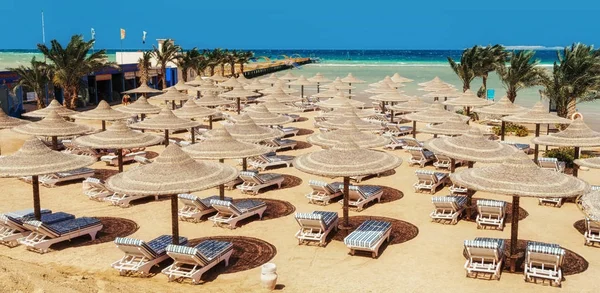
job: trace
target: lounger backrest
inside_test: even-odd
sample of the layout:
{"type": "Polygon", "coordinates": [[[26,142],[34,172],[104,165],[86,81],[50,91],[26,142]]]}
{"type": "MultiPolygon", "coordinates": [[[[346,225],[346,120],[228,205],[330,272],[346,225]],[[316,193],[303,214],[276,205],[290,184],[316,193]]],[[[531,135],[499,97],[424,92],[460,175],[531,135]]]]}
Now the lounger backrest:
{"type": "Polygon", "coordinates": [[[322,215],[318,214],[310,213],[296,213],[295,218],[298,223],[302,228],[317,229],[321,229],[322,231],[326,230],[326,228],[322,215]]]}
{"type": "Polygon", "coordinates": [[[449,164],[451,162],[451,158],[446,155],[440,154],[435,154],[435,156],[438,162],[442,163],[446,163],[449,164]]]}
{"type": "Polygon", "coordinates": [[[159,255],[149,247],[148,247],[144,241],[132,238],[127,238],[117,237],[114,241],[118,248],[126,254],[140,257],[144,257],[148,259],[153,259],[159,255]]]}
{"type": "Polygon", "coordinates": [[[501,254],[503,250],[503,241],[499,241],[498,239],[484,239],[480,238],[475,240],[465,240],[464,243],[465,248],[470,258],[489,260],[497,261],[501,258],[501,254]]]}
{"type": "Polygon", "coordinates": [[[591,188],[592,191],[596,191],[600,190],[600,186],[596,185],[592,185],[591,188]]]}
{"type": "MultiPolygon", "coordinates": [[[[29,225],[33,222],[38,222],[35,220],[33,215],[27,215],[24,217],[18,218],[14,218],[9,216],[4,219],[8,220],[6,222],[2,221],[2,223],[7,225],[7,226],[19,229],[29,229],[29,225]]],[[[75,218],[74,215],[62,212],[58,212],[56,213],[43,213],[41,216],[41,222],[48,225],[57,223],[63,221],[71,220],[75,218]]]]}
{"type": "Polygon", "coordinates": [[[86,178],[83,182],[84,183],[94,183],[99,184],[103,182],[99,179],[91,177],[86,178]]]}
{"type": "Polygon", "coordinates": [[[563,259],[565,254],[565,250],[556,244],[552,244],[537,242],[528,242],[527,249],[527,261],[539,264],[543,264],[546,266],[550,265],[560,267],[562,264],[563,259]]]}
{"type": "Polygon", "coordinates": [[[322,181],[313,180],[309,180],[309,185],[313,190],[327,194],[333,194],[337,192],[327,183],[322,181]]]}
{"type": "Polygon", "coordinates": [[[349,191],[349,195],[348,196],[350,200],[354,200],[355,201],[361,199],[367,199],[367,197],[358,186],[352,185],[348,187],[349,191]]]}
{"type": "Polygon", "coordinates": [[[586,222],[587,230],[596,234],[600,233],[600,222],[590,218],[586,218],[586,222]]]}
{"type": "Polygon", "coordinates": [[[56,173],[59,177],[63,178],[67,177],[76,176],[83,174],[87,174],[89,173],[93,174],[94,172],[94,170],[89,168],[78,168],[80,169],[75,169],[70,171],[64,172],[60,172],[56,173]]]}
{"type": "Polygon", "coordinates": [[[409,146],[404,149],[409,151],[408,152],[411,154],[412,159],[421,160],[427,159],[426,158],[422,147],[417,147],[409,146]]]}
{"type": "Polygon", "coordinates": [[[427,184],[435,184],[439,182],[438,179],[438,177],[436,176],[434,171],[426,170],[416,170],[415,173],[419,181],[422,181],[426,183],[427,184]]]}
{"type": "Polygon", "coordinates": [[[210,201],[210,202],[213,208],[214,208],[220,213],[228,215],[235,214],[233,215],[239,216],[243,214],[243,212],[231,202],[227,201],[223,201],[214,199],[210,201]]]}
{"type": "Polygon", "coordinates": [[[451,209],[455,211],[457,210],[465,204],[467,200],[467,198],[462,196],[442,196],[438,197],[432,197],[432,202],[434,206],[438,209],[451,209]]]}
{"type": "Polygon", "coordinates": [[[241,171],[240,173],[239,171],[239,176],[243,181],[247,182],[251,182],[257,184],[262,184],[263,182],[259,179],[257,175],[258,174],[257,172],[247,171],[241,171]]]}
{"type": "Polygon", "coordinates": [[[206,210],[212,208],[210,207],[205,205],[197,196],[190,194],[178,194],[179,201],[183,204],[187,206],[192,206],[200,210],[206,210]]]}
{"type": "Polygon", "coordinates": [[[420,142],[415,139],[409,138],[405,138],[404,141],[408,147],[411,147],[422,148],[422,146],[420,142]]]}
{"type": "Polygon", "coordinates": [[[506,202],[502,201],[492,200],[482,199],[484,200],[477,200],[477,206],[479,213],[489,215],[489,214],[496,215],[503,215],[505,212],[506,202]]]}
{"type": "Polygon", "coordinates": [[[207,240],[202,242],[194,247],[190,247],[178,245],[168,245],[166,249],[167,253],[176,261],[189,264],[197,264],[203,266],[207,265],[222,255],[233,249],[233,245],[231,242],[227,242],[211,240],[207,240]]]}
{"type": "Polygon", "coordinates": [[[558,169],[558,160],[557,158],[553,158],[541,157],[543,158],[538,158],[538,164],[541,168],[548,169],[558,169]]]}

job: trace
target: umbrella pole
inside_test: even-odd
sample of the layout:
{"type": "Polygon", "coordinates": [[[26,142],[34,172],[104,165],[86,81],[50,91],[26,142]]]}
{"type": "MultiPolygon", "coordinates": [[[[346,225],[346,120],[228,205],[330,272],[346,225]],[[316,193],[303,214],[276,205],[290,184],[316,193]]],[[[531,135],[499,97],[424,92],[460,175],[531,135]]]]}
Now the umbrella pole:
{"type": "Polygon", "coordinates": [[[119,173],[123,172],[123,150],[121,149],[117,149],[118,163],[118,169],[119,173]]]}
{"type": "MultiPolygon", "coordinates": [[[[534,149],[534,161],[537,165],[538,162],[538,158],[539,146],[538,144],[535,144],[534,149]]],[[[535,133],[535,137],[539,137],[540,131],[540,124],[536,124],[535,133]]]]}
{"type": "MultiPolygon", "coordinates": [[[[143,121],[145,118],[145,114],[141,114],[140,117],[141,117],[141,121],[143,121]]],[[[140,130],[142,131],[140,132],[145,133],[145,130],[143,129],[140,130]]]]}
{"type": "Polygon", "coordinates": [[[173,195],[171,195],[171,206],[172,226],[172,244],[174,245],[178,245],[179,243],[179,236],[178,215],[178,200],[177,196],[173,195]]]}
{"type": "Polygon", "coordinates": [[[391,114],[391,118],[389,119],[391,119],[391,123],[395,122],[394,121],[394,111],[392,110],[390,110],[391,114]]]}
{"type": "Polygon", "coordinates": [[[381,110],[382,112],[380,113],[385,114],[385,103],[383,100],[381,103],[381,110]]]}
{"type": "Polygon", "coordinates": [[[38,175],[34,175],[33,177],[32,175],[33,196],[34,215],[36,220],[41,220],[41,209],[40,204],[39,183],[39,179],[38,175]]]}
{"type": "Polygon", "coordinates": [[[516,268],[516,256],[518,237],[519,208],[520,200],[519,196],[513,196],[512,205],[511,233],[510,250],[510,272],[514,272],[516,268]]]}
{"type": "Polygon", "coordinates": [[[321,92],[320,91],[320,85],[321,84],[317,83],[317,93],[321,92]]]}
{"type": "Polygon", "coordinates": [[[413,121],[413,126],[412,137],[415,138],[416,138],[416,121],[413,121]]]}
{"type": "Polygon", "coordinates": [[[247,158],[243,158],[242,161],[242,171],[247,171],[247,158]]]}
{"type": "Polygon", "coordinates": [[[304,85],[301,85],[301,94],[302,102],[304,102],[304,85]]]}
{"type": "MultiPolygon", "coordinates": [[[[220,200],[224,200],[225,189],[225,185],[224,184],[220,184],[219,187],[219,196],[220,200]]],[[[219,159],[220,164],[221,163],[224,163],[224,159],[219,159]]]]}
{"type": "Polygon", "coordinates": [[[172,110],[175,110],[176,107],[175,102],[173,99],[172,104],[172,110]]]}
{"type": "Polygon", "coordinates": [[[52,149],[56,151],[58,151],[58,140],[57,136],[53,136],[51,137],[52,141],[52,149]]]}
{"type": "Polygon", "coordinates": [[[194,144],[195,144],[195,130],[193,127],[190,129],[191,135],[191,143],[194,144]]]}
{"type": "Polygon", "coordinates": [[[213,126],[213,117],[211,114],[209,117],[209,129],[212,130],[213,126]]]}
{"type": "MultiPolygon", "coordinates": [[[[470,117],[470,107],[466,107],[466,116],[469,117],[470,117]]],[[[466,124],[470,124],[470,120],[471,119],[467,120],[466,124]]]]}
{"type": "Polygon", "coordinates": [[[505,130],[506,122],[503,120],[502,119],[501,126],[501,141],[504,141],[505,137],[505,130]]]}
{"type": "MultiPolygon", "coordinates": [[[[574,160],[575,160],[579,159],[580,155],[580,147],[574,147],[574,160]]],[[[579,167],[578,165],[574,163],[573,166],[573,175],[574,177],[578,177],[578,171],[579,167]]]]}
{"type": "Polygon", "coordinates": [[[165,133],[164,138],[165,136],[164,142],[166,148],[169,144],[169,134],[168,130],[165,130],[165,133]]]}
{"type": "Polygon", "coordinates": [[[237,114],[239,115],[241,111],[241,100],[238,96],[237,101],[237,114]]]}
{"type": "Polygon", "coordinates": [[[106,124],[105,120],[102,120],[101,123],[102,127],[102,131],[105,131],[106,129],[106,124]]]}
{"type": "Polygon", "coordinates": [[[455,159],[451,158],[450,161],[450,172],[453,173],[455,172],[455,159]]]}
{"type": "Polygon", "coordinates": [[[343,213],[344,221],[343,226],[347,228],[348,226],[349,228],[349,193],[350,177],[345,176],[343,180],[344,181],[343,192],[343,213]]]}

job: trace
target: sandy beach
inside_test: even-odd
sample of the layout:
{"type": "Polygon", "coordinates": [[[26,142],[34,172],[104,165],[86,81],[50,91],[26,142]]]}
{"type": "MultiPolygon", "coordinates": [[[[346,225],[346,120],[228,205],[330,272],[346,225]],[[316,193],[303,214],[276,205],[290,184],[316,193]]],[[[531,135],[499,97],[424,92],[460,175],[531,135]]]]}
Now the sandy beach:
{"type": "MultiPolygon", "coordinates": [[[[351,211],[350,216],[372,216],[392,218],[412,224],[418,228],[418,235],[406,242],[388,245],[376,259],[363,255],[351,256],[343,242],[331,239],[325,247],[299,245],[294,235],[298,229],[293,213],[278,218],[261,220],[255,219],[234,230],[216,227],[209,221],[198,223],[180,222],[180,234],[191,239],[219,236],[243,236],[256,238],[268,242],[276,248],[276,255],[269,261],[276,264],[279,277],[277,290],[291,292],[540,292],[557,292],[557,288],[542,284],[525,283],[522,273],[511,274],[505,271],[499,281],[465,278],[463,241],[477,237],[510,238],[510,223],[502,230],[477,230],[475,222],[462,220],[456,225],[445,225],[431,222],[429,215],[432,210],[431,195],[414,192],[412,185],[416,179],[414,172],[420,168],[404,163],[393,172],[363,181],[359,184],[380,185],[401,191],[402,195],[400,199],[372,205],[361,212],[351,211]]],[[[200,285],[192,285],[189,281],[168,283],[166,276],[159,273],[150,277],[122,277],[109,265],[123,255],[112,241],[90,244],[84,237],[70,245],[56,245],[50,253],[40,254],[28,251],[22,246],[11,248],[0,245],[0,284],[3,292],[245,292],[260,292],[260,267],[232,273],[221,264],[217,268],[220,274],[212,275],[200,285]]],[[[556,243],[582,257],[589,264],[585,271],[563,277],[562,292],[596,292],[600,281],[593,276],[600,274],[600,254],[598,248],[584,246],[583,236],[573,225],[585,217],[572,201],[559,208],[539,206],[537,199],[523,198],[520,205],[528,214],[519,224],[519,239],[556,243]]],[[[120,218],[133,233],[129,237],[148,240],[171,231],[170,203],[167,199],[141,201],[128,208],[115,207],[103,202],[92,201],[82,194],[82,183],[76,182],[54,188],[40,187],[42,208],[65,212],[80,216],[120,218]],[[126,220],[135,222],[139,228],[135,231],[135,226],[126,220]]],[[[337,203],[321,206],[309,204],[304,195],[311,191],[307,180],[318,179],[330,182],[341,180],[308,175],[291,167],[269,170],[265,172],[285,174],[290,184],[302,181],[299,185],[279,190],[272,189],[254,196],[242,194],[238,190],[226,191],[226,195],[235,198],[261,198],[289,202],[298,213],[319,210],[339,212],[341,218],[341,205],[337,203]]],[[[0,212],[32,208],[31,185],[13,178],[2,178],[0,182],[2,187],[0,212]]],[[[16,151],[28,137],[8,130],[0,130],[0,144],[3,156],[16,151]]],[[[307,134],[317,130],[313,126],[315,111],[299,114],[306,119],[289,125],[303,129],[302,134],[291,139],[306,142],[307,134]]],[[[580,177],[592,184],[600,184],[600,170],[580,171],[580,177]]],[[[297,155],[321,149],[304,142],[301,149],[280,152],[286,155],[297,155]]],[[[117,168],[98,161],[91,167],[105,174],[114,174],[117,168]]],[[[473,197],[511,201],[510,197],[477,191],[473,197]]],[[[507,140],[530,143],[531,136],[521,138],[508,136],[507,140]]],[[[195,193],[200,196],[218,194],[217,188],[195,193]]],[[[406,160],[409,154],[399,149],[391,152],[406,160]]],[[[165,146],[154,146],[145,150],[160,153],[165,146]]],[[[431,138],[431,134],[418,134],[417,139],[424,140],[431,138]]],[[[447,187],[434,195],[441,196],[450,194],[447,187]]],[[[98,127],[100,122],[77,121],[98,127]]],[[[136,163],[125,165],[125,170],[134,167],[136,163]]],[[[173,136],[183,138],[188,134],[180,133],[173,136]]],[[[234,160],[225,163],[238,166],[234,160]]],[[[429,164],[425,169],[434,170],[429,164]]]]}

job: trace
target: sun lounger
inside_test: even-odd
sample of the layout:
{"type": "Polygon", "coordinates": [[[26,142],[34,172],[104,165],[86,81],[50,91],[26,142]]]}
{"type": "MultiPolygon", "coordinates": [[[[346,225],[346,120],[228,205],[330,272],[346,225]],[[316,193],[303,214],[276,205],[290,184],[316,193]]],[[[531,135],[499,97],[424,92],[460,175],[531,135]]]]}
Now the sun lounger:
{"type": "Polygon", "coordinates": [[[403,148],[406,144],[403,139],[399,139],[393,136],[389,136],[388,138],[390,139],[390,143],[384,146],[384,149],[387,149],[394,150],[398,148],[403,148]]]}
{"type": "Polygon", "coordinates": [[[538,204],[541,205],[552,205],[552,206],[560,208],[562,205],[564,201],[564,198],[538,198],[538,204]]]}
{"type": "Polygon", "coordinates": [[[442,197],[432,197],[432,202],[434,206],[434,210],[430,215],[432,221],[442,222],[440,221],[449,221],[453,225],[457,223],[458,219],[463,212],[466,207],[467,197],[461,196],[444,196],[442,197]]]}
{"type": "MultiPolygon", "coordinates": [[[[113,241],[116,245],[125,255],[120,259],[112,264],[111,267],[118,270],[121,275],[124,275],[130,273],[138,273],[145,275],[149,273],[150,269],[170,257],[166,254],[166,247],[171,244],[173,239],[171,235],[162,235],[148,242],[132,238],[124,238],[118,237],[113,241]]],[[[188,239],[184,237],[179,237],[179,245],[187,245],[188,239]]]]}
{"type": "Polygon", "coordinates": [[[526,152],[524,153],[529,154],[532,152],[531,147],[529,144],[518,143],[514,142],[506,141],[499,141],[502,143],[510,145],[521,151],[526,152]]]}
{"type": "MultiPolygon", "coordinates": [[[[140,152],[135,152],[129,153],[123,156],[123,161],[124,165],[126,163],[135,161],[135,157],[138,156],[143,157],[147,156],[145,151],[138,151],[140,152]]],[[[100,158],[100,160],[104,162],[108,165],[114,166],[118,165],[118,156],[116,155],[105,155],[100,158]]]]}
{"type": "MultiPolygon", "coordinates": [[[[189,221],[196,222],[200,221],[201,217],[217,211],[213,208],[210,201],[214,199],[219,199],[219,196],[212,196],[202,199],[194,195],[188,194],[179,194],[178,197],[180,202],[183,206],[179,209],[178,216],[179,214],[179,219],[189,221]]],[[[223,199],[226,201],[232,201],[232,198],[226,197],[223,199]]]]}
{"type": "Polygon", "coordinates": [[[337,230],[338,220],[338,216],[337,212],[315,211],[309,213],[296,213],[295,218],[301,229],[295,234],[299,244],[308,243],[312,241],[318,241],[320,246],[325,246],[327,235],[333,230],[337,230]]]}
{"type": "Polygon", "coordinates": [[[403,148],[409,152],[411,156],[408,160],[409,166],[414,165],[418,165],[422,168],[428,163],[433,161],[435,157],[434,153],[430,151],[426,150],[421,147],[406,147],[406,146],[403,148]]]}
{"type": "Polygon", "coordinates": [[[297,102],[293,104],[293,105],[301,111],[304,112],[311,111],[315,111],[320,108],[316,105],[312,103],[307,103],[297,102]]]}
{"type": "Polygon", "coordinates": [[[288,139],[273,139],[269,140],[264,140],[261,144],[266,146],[277,150],[290,149],[295,149],[296,145],[297,145],[297,141],[288,139]]]}
{"type": "Polygon", "coordinates": [[[158,200],[158,196],[154,195],[131,195],[122,193],[118,193],[114,192],[111,196],[105,198],[104,201],[109,202],[110,204],[124,208],[130,207],[132,201],[144,198],[151,197],[155,197],[155,200],[158,200]]]}
{"type": "Polygon", "coordinates": [[[479,273],[489,274],[499,281],[502,268],[502,264],[504,260],[504,251],[505,245],[503,239],[489,238],[475,238],[475,240],[465,240],[464,243],[465,250],[467,254],[467,260],[465,263],[464,267],[466,271],[467,277],[475,273],[475,277],[479,273]]]}
{"type": "Polygon", "coordinates": [[[354,255],[357,250],[362,251],[367,251],[372,253],[372,257],[375,258],[379,255],[379,248],[385,241],[389,241],[391,230],[391,223],[387,222],[371,220],[367,220],[360,225],[357,229],[344,238],[344,242],[350,250],[350,254],[354,255]]]}
{"type": "Polygon", "coordinates": [[[566,163],[558,160],[557,158],[553,158],[542,157],[538,158],[538,165],[543,169],[547,169],[555,171],[562,173],[564,173],[565,167],[566,167],[566,163]]]}
{"type": "MultiPolygon", "coordinates": [[[[358,186],[354,185],[350,185],[348,197],[349,197],[349,207],[356,207],[358,211],[362,211],[365,205],[370,202],[377,200],[379,203],[383,194],[383,191],[381,187],[372,185],[364,185],[358,186]]],[[[343,205],[343,200],[340,200],[339,203],[343,205]]]]}
{"type": "MultiPolygon", "coordinates": [[[[17,239],[28,235],[30,232],[23,224],[24,221],[34,219],[34,214],[33,209],[27,209],[18,211],[0,214],[0,243],[12,247],[18,245],[17,239]]],[[[57,215],[68,215],[64,213],[58,213],[49,218],[46,216],[51,215],[51,210],[42,209],[41,211],[42,221],[58,221],[57,215]]]]}
{"type": "Polygon", "coordinates": [[[239,221],[258,214],[260,220],[267,207],[266,203],[262,201],[252,200],[242,200],[235,203],[229,201],[211,200],[210,204],[217,210],[217,214],[209,218],[213,222],[215,226],[228,225],[230,229],[234,229],[239,221]]]}
{"type": "Polygon", "coordinates": [[[295,127],[286,127],[278,126],[277,129],[281,130],[284,134],[284,136],[295,136],[298,134],[299,130],[299,128],[295,127]]]}
{"type": "Polygon", "coordinates": [[[234,251],[232,242],[227,242],[212,240],[205,240],[194,247],[190,247],[177,245],[170,245],[166,247],[167,255],[173,259],[174,263],[161,272],[166,274],[170,281],[180,278],[186,278],[191,279],[193,284],[198,284],[203,274],[215,266],[223,260],[228,267],[230,257],[234,251]]]}
{"type": "MultiPolygon", "coordinates": [[[[88,168],[80,168],[73,170],[69,171],[50,174],[39,176],[39,183],[46,187],[55,187],[59,183],[72,181],[89,177],[94,175],[95,170],[88,168]]],[[[32,182],[32,176],[25,176],[19,178],[19,179],[28,183],[32,182]]]]}
{"type": "Polygon", "coordinates": [[[453,183],[449,188],[451,195],[464,195],[462,196],[468,195],[468,188],[463,186],[459,185],[453,183]]]}
{"type": "Polygon", "coordinates": [[[402,139],[404,141],[405,145],[404,149],[408,148],[409,147],[418,148],[422,148],[423,147],[423,143],[414,138],[411,138],[407,137],[402,139]]]}
{"type": "MultiPolygon", "coordinates": [[[[451,167],[451,159],[449,156],[441,154],[435,154],[436,162],[432,163],[436,169],[448,169],[448,171],[451,167]]],[[[459,167],[457,166],[462,165],[466,162],[462,160],[455,160],[455,167],[459,167]]]]}
{"type": "MultiPolygon", "coordinates": [[[[494,226],[498,229],[503,230],[504,226],[506,211],[506,202],[502,201],[492,200],[482,199],[484,200],[477,200],[477,208],[478,214],[476,220],[478,230],[484,226],[494,226]]],[[[513,217],[518,217],[518,215],[513,215],[513,217]]]]}
{"type": "Polygon", "coordinates": [[[600,222],[594,220],[594,219],[587,218],[585,219],[586,223],[586,231],[584,234],[585,241],[585,245],[593,245],[594,243],[595,242],[600,243],[600,222]]]}
{"type": "Polygon", "coordinates": [[[152,160],[142,156],[135,156],[134,159],[134,161],[138,162],[140,165],[144,165],[149,164],[153,162],[152,160]]]}
{"type": "Polygon", "coordinates": [[[331,199],[338,197],[342,195],[342,191],[338,187],[332,186],[332,185],[322,181],[313,180],[309,180],[309,185],[312,189],[312,193],[305,194],[309,201],[309,203],[327,205],[331,199]]]}
{"type": "Polygon", "coordinates": [[[266,156],[268,155],[261,155],[253,157],[247,159],[248,164],[254,168],[260,171],[264,171],[269,167],[276,167],[283,166],[290,167],[292,164],[295,158],[294,156],[278,155],[266,156]]]}
{"type": "Polygon", "coordinates": [[[101,200],[114,194],[114,192],[108,190],[103,181],[99,179],[91,177],[87,177],[83,182],[82,187],[84,195],[88,196],[89,199],[96,200],[101,200]]]}
{"type": "Polygon", "coordinates": [[[82,217],[51,224],[44,224],[42,221],[32,220],[24,222],[24,226],[32,232],[27,236],[17,240],[20,244],[25,245],[28,249],[43,253],[48,251],[49,247],[53,244],[61,242],[82,236],[89,235],[92,241],[95,239],[97,232],[101,230],[103,227],[102,223],[97,218],[82,217]]]}
{"type": "Polygon", "coordinates": [[[565,253],[565,250],[556,244],[550,244],[530,241],[527,245],[524,268],[525,281],[531,281],[535,278],[547,279],[556,284],[560,287],[562,279],[562,270],[561,268],[565,253]]]}
{"type": "Polygon", "coordinates": [[[265,174],[259,174],[258,172],[248,171],[241,171],[239,176],[244,182],[240,185],[235,187],[240,190],[244,193],[249,193],[258,194],[259,190],[270,186],[277,185],[279,189],[285,178],[280,174],[267,173],[265,174]]]}
{"type": "Polygon", "coordinates": [[[591,187],[591,191],[598,191],[600,190],[600,186],[596,185],[592,185],[591,187]]]}
{"type": "Polygon", "coordinates": [[[407,135],[413,132],[413,128],[409,126],[400,126],[396,124],[388,124],[386,125],[387,129],[388,130],[383,133],[387,136],[391,136],[395,137],[407,135]]]}
{"type": "Polygon", "coordinates": [[[62,151],[63,153],[79,155],[91,156],[97,159],[101,156],[98,152],[98,151],[94,149],[89,147],[85,147],[77,145],[70,143],[64,143],[66,149],[62,151]]]}
{"type": "Polygon", "coordinates": [[[434,194],[439,186],[444,186],[449,180],[449,175],[448,173],[429,171],[431,170],[416,170],[415,173],[417,177],[418,181],[412,185],[414,186],[415,192],[421,192],[424,190],[429,190],[430,194],[434,194]]]}

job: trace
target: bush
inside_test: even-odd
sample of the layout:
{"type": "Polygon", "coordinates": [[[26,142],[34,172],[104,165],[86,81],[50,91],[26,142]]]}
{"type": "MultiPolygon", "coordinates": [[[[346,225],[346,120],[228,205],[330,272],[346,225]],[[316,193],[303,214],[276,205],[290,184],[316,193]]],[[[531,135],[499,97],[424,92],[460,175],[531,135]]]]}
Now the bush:
{"type": "MultiPolygon", "coordinates": [[[[529,132],[527,128],[523,126],[511,123],[506,123],[505,128],[505,135],[508,135],[512,133],[514,135],[519,137],[523,137],[528,136],[529,132]]],[[[501,134],[501,127],[499,126],[495,126],[491,129],[495,135],[500,136],[501,134]]]]}
{"type": "MultiPolygon", "coordinates": [[[[479,119],[478,114],[475,112],[471,112],[470,111],[469,116],[471,119],[471,121],[478,121],[479,119]]],[[[458,110],[454,112],[460,115],[465,115],[465,111],[463,110],[458,110]]]]}
{"type": "Polygon", "coordinates": [[[514,134],[519,137],[524,137],[528,135],[529,133],[529,132],[525,127],[521,126],[520,127],[514,130],[514,134]]]}
{"type": "MultiPolygon", "coordinates": [[[[572,168],[573,167],[574,155],[574,148],[570,147],[560,147],[555,149],[551,149],[545,152],[544,155],[545,157],[556,158],[560,161],[562,161],[566,163],[566,167],[572,168]]],[[[591,157],[590,155],[586,154],[581,154],[579,158],[583,159],[591,157]]]]}

